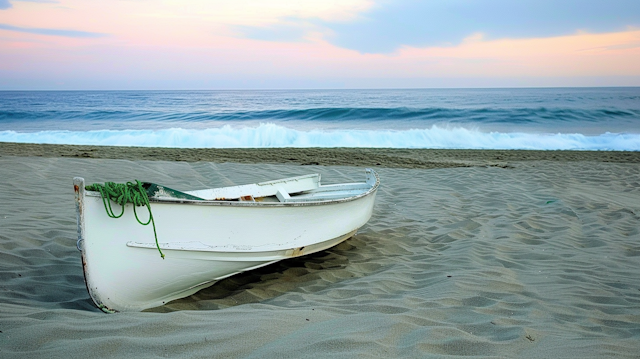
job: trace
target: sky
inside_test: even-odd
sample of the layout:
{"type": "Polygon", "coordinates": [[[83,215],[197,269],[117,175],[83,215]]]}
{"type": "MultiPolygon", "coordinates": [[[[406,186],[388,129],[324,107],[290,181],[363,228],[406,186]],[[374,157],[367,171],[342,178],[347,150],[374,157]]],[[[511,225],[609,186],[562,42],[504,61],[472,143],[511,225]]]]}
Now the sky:
{"type": "Polygon", "coordinates": [[[371,88],[523,87],[640,86],[640,1],[634,0],[348,0],[0,0],[0,90],[27,90],[226,89],[371,88]]]}

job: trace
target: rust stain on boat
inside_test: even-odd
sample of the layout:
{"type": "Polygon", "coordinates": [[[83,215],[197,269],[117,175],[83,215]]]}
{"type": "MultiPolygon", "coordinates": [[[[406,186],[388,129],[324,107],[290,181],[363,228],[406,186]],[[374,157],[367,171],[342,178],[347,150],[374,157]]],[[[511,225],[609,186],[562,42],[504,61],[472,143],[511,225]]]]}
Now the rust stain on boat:
{"type": "MultiPolygon", "coordinates": [[[[110,308],[105,305],[94,296],[94,291],[89,286],[87,279],[87,263],[85,259],[84,255],[81,255],[81,260],[83,268],[83,273],[85,280],[85,285],[90,296],[97,308],[106,313],[109,314],[117,313],[118,311],[110,308]]],[[[97,292],[97,287],[96,290],[97,292]]]]}
{"type": "Polygon", "coordinates": [[[305,246],[304,246],[297,248],[293,249],[292,254],[291,252],[291,257],[295,257],[304,255],[304,250],[305,246]]]}

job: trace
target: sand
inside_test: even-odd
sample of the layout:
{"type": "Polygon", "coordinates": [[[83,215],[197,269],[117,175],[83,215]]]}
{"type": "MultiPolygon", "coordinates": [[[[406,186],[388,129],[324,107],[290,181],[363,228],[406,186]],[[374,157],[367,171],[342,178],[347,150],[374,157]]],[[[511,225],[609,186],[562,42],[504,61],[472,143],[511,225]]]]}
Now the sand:
{"type": "Polygon", "coordinates": [[[356,166],[423,169],[474,166],[486,166],[505,167],[511,162],[551,161],[556,162],[582,162],[587,161],[625,163],[640,163],[640,152],[586,151],[537,151],[515,150],[447,150],[419,149],[334,148],[282,148],[260,149],[190,149],[168,148],[130,147],[64,145],[0,143],[0,156],[21,156],[120,159],[137,161],[142,160],[231,163],[270,163],[302,165],[343,166],[356,166]]]}
{"type": "Polygon", "coordinates": [[[637,357],[640,352],[640,166],[638,153],[616,152],[462,151],[346,149],[187,150],[0,144],[0,358],[147,357],[221,358],[374,357],[487,357],[566,358],[637,357]],[[375,167],[382,181],[372,219],[356,236],[327,251],[286,261],[226,279],[194,295],[145,312],[107,315],[94,308],[85,288],[76,237],[72,176],[84,176],[88,182],[148,179],[180,190],[246,183],[308,173],[321,173],[325,182],[361,181],[364,166],[375,167]]]}

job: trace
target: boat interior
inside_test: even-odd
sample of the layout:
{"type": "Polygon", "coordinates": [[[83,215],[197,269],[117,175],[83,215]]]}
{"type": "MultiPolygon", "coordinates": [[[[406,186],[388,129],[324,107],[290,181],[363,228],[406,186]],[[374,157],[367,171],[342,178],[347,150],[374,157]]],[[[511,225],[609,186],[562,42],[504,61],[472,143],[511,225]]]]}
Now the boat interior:
{"type": "Polygon", "coordinates": [[[236,201],[263,202],[276,202],[283,203],[332,200],[352,197],[365,193],[375,186],[378,180],[373,170],[367,170],[366,182],[325,185],[321,185],[321,178],[319,174],[313,174],[272,181],[246,185],[191,191],[185,193],[207,200],[236,201]]]}

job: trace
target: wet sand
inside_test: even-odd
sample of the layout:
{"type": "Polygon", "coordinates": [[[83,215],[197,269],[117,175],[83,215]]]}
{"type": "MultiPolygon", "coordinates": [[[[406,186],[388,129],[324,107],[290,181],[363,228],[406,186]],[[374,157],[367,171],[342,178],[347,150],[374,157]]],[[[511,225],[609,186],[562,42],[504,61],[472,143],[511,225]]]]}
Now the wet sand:
{"type": "Polygon", "coordinates": [[[90,355],[100,357],[363,357],[490,357],[565,358],[636,357],[640,349],[640,154],[633,152],[485,151],[345,149],[193,150],[10,144],[0,143],[0,358],[46,357],[63,358],[90,355]],[[147,180],[184,190],[247,183],[309,173],[321,173],[325,182],[362,181],[365,167],[375,167],[382,181],[372,219],[356,236],[327,251],[282,262],[224,280],[192,296],[144,312],[107,315],[94,308],[85,288],[78,249],[71,177],[82,176],[89,182],[147,180]]]}
{"type": "Polygon", "coordinates": [[[87,158],[135,160],[235,163],[261,163],[333,166],[356,166],[423,169],[474,166],[491,166],[502,167],[513,161],[527,161],[580,162],[587,161],[625,163],[640,163],[640,152],[604,151],[538,151],[516,150],[448,150],[414,149],[358,148],[280,148],[258,149],[197,149],[97,146],[0,143],[0,156],[17,156],[87,158]]]}

